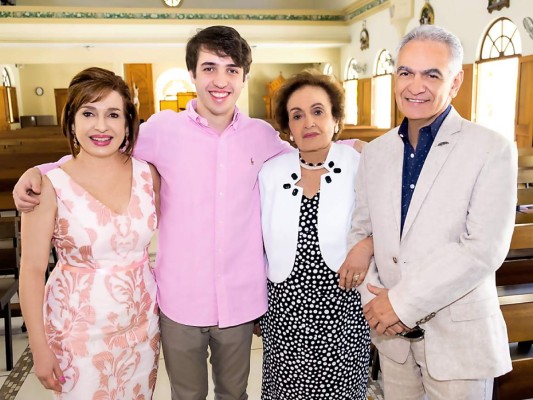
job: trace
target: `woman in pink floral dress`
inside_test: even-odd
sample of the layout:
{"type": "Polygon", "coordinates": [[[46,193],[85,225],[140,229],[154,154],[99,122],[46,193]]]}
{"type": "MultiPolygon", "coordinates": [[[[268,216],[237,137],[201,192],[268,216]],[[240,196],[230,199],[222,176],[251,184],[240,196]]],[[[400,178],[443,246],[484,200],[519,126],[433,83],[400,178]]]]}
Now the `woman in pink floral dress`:
{"type": "Polygon", "coordinates": [[[36,375],[45,387],[54,390],[58,399],[109,399],[146,400],[151,398],[156,380],[159,349],[159,324],[155,281],[148,259],[148,247],[157,223],[157,213],[159,178],[155,169],[147,164],[132,158],[131,154],[138,132],[138,117],[127,86],[122,79],[111,72],[100,68],[89,68],[76,75],[69,86],[68,97],[62,119],[63,131],[69,141],[74,157],[57,168],[48,172],[42,183],[40,203],[34,211],[22,216],[21,304],[28,331],[36,375]],[[56,248],[59,260],[45,286],[44,277],[51,242],[56,248]]]}

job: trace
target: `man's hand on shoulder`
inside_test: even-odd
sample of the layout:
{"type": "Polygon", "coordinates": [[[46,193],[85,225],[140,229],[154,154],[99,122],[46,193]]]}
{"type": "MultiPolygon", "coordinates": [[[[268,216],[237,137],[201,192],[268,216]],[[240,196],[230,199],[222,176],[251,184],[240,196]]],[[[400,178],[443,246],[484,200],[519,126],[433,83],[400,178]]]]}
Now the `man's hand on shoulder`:
{"type": "Polygon", "coordinates": [[[22,212],[31,212],[40,202],[39,197],[41,190],[42,177],[38,168],[30,168],[21,176],[15,186],[14,185],[13,196],[14,202],[17,209],[22,212]]]}

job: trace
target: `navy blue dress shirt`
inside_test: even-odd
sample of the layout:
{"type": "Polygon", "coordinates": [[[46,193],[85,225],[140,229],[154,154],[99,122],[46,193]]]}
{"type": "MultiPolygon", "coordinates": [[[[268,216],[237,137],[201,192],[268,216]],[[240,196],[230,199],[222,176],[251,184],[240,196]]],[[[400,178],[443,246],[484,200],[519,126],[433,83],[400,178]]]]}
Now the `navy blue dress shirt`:
{"type": "Polygon", "coordinates": [[[400,235],[403,231],[404,224],[412,197],[416,187],[417,181],[421,172],[428,154],[431,148],[435,138],[444,120],[451,110],[451,105],[449,105],[444,112],[440,115],[428,126],[420,128],[416,152],[409,141],[408,132],[408,121],[405,117],[400,126],[398,133],[404,144],[404,151],[402,181],[401,223],[401,228],[400,235]]]}

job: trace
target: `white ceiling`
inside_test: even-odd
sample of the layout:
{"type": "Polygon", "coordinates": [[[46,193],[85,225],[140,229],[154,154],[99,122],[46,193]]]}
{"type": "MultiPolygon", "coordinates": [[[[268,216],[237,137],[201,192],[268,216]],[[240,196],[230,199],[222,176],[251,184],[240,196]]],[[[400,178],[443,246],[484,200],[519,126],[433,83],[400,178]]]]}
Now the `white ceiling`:
{"type": "MultiPolygon", "coordinates": [[[[59,20],[52,18],[5,18],[0,24],[0,51],[2,63],[23,63],[62,62],[85,59],[113,61],[120,53],[120,59],[126,59],[130,62],[149,62],[154,59],[159,59],[184,47],[188,39],[200,28],[215,24],[224,24],[226,20],[192,19],[119,19],[63,18],[59,20]]],[[[254,56],[259,60],[263,54],[267,62],[273,50],[283,62],[308,62],[307,58],[316,60],[328,56],[324,51],[338,49],[350,43],[351,38],[347,23],[341,21],[320,23],[320,29],[309,29],[313,22],[246,19],[242,20],[228,20],[227,24],[235,27],[255,49],[254,56]]],[[[209,9],[219,14],[260,10],[265,14],[297,14],[289,10],[300,10],[302,15],[312,13],[327,15],[331,13],[338,15],[368,2],[368,0],[182,0],[182,4],[172,11],[179,13],[194,9],[203,14],[209,9]]],[[[22,11],[26,9],[37,13],[51,11],[61,13],[68,11],[98,12],[122,10],[130,8],[152,10],[157,14],[167,12],[162,0],[17,0],[17,7],[1,7],[6,11],[22,11]]]]}

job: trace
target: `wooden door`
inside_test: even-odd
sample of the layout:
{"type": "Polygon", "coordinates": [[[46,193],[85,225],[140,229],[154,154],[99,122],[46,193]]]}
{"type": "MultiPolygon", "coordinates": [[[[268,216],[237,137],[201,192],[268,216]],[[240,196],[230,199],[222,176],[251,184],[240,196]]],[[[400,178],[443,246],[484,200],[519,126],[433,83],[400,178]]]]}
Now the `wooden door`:
{"type": "Polygon", "coordinates": [[[152,64],[124,64],[124,74],[126,83],[128,84],[133,98],[137,98],[135,102],[138,106],[139,119],[146,121],[151,115],[155,113],[154,93],[152,71],[152,64]]]}
{"type": "Polygon", "coordinates": [[[0,86],[0,130],[10,130],[9,115],[9,110],[8,97],[7,90],[8,88],[4,86],[0,86]]]}
{"type": "Polygon", "coordinates": [[[357,91],[358,115],[358,121],[357,125],[370,126],[371,124],[371,106],[372,78],[367,78],[358,80],[357,91]]]}
{"type": "Polygon", "coordinates": [[[519,63],[519,68],[517,94],[516,118],[515,123],[515,139],[519,148],[533,146],[533,90],[530,89],[533,87],[533,55],[528,55],[530,56],[521,57],[519,63]]]}
{"type": "Polygon", "coordinates": [[[54,93],[56,109],[57,125],[61,125],[61,118],[63,110],[66,104],[67,99],[67,95],[68,89],[54,89],[54,93]]]}
{"type": "Polygon", "coordinates": [[[464,75],[464,79],[461,87],[457,95],[452,101],[453,106],[462,117],[468,120],[472,120],[472,115],[473,87],[473,64],[464,64],[463,67],[464,75]]]}

